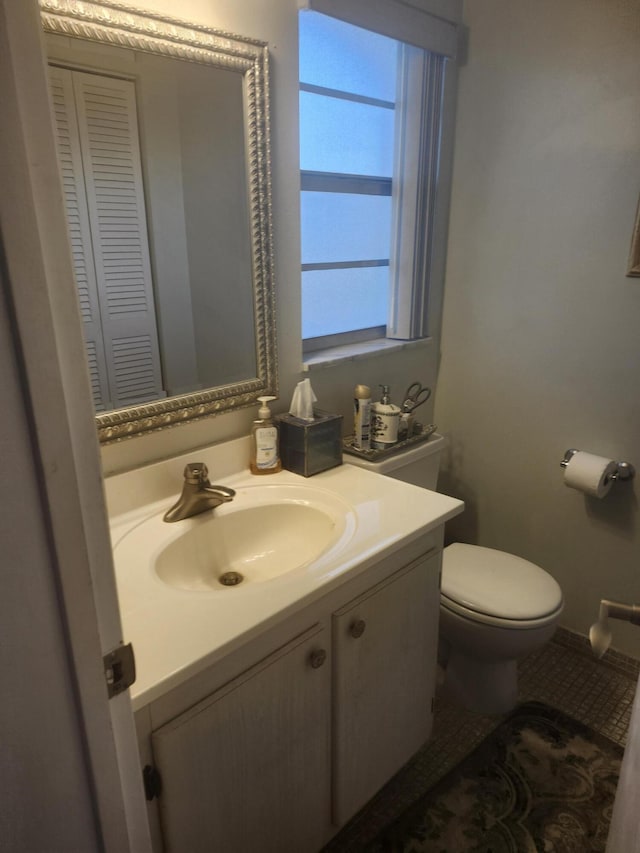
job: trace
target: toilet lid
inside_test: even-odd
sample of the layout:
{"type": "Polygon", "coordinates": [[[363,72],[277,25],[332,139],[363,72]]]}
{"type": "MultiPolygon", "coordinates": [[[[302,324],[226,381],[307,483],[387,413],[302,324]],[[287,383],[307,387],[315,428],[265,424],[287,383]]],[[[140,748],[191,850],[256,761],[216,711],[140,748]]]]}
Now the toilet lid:
{"type": "Polygon", "coordinates": [[[455,543],[444,549],[441,592],[444,599],[481,614],[509,620],[536,620],[556,611],[562,605],[562,593],[559,585],[549,574],[535,564],[516,556],[497,550],[459,543],[455,543]]]}

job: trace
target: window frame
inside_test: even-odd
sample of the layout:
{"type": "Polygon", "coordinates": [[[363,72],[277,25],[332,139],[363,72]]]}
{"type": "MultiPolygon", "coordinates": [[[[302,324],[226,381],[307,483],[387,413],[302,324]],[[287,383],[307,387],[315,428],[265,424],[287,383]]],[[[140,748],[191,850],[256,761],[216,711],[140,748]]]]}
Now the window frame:
{"type": "MultiPolygon", "coordinates": [[[[439,332],[441,318],[452,163],[452,148],[457,70],[450,44],[445,52],[439,53],[404,43],[400,50],[397,100],[394,105],[396,111],[393,177],[385,180],[390,184],[393,200],[390,269],[389,314],[386,326],[303,340],[303,354],[376,339],[410,341],[430,337],[439,332]],[[415,103],[428,105],[426,110],[415,111],[415,103]]],[[[340,191],[338,187],[348,187],[354,179],[362,186],[377,178],[301,171],[301,191],[322,187],[324,191],[340,191]]],[[[329,12],[324,8],[332,0],[311,0],[309,6],[315,10],[397,39],[397,34],[353,19],[350,8],[354,3],[347,0],[340,14],[329,12]]],[[[302,83],[299,90],[326,93],[337,91],[302,83]]],[[[304,264],[302,270],[335,267],[339,264],[304,264]]],[[[376,100],[338,92],[336,96],[372,102],[376,100]]],[[[449,34],[456,31],[455,25],[449,24],[449,34]]],[[[424,19],[431,19],[431,15],[420,13],[424,19]]],[[[394,0],[386,0],[387,5],[395,5],[394,0]]]]}

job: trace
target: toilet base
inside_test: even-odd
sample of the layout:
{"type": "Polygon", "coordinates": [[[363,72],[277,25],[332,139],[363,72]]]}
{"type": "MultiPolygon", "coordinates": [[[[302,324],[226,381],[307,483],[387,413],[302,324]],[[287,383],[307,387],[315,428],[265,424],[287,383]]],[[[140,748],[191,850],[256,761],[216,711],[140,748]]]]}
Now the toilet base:
{"type": "Polygon", "coordinates": [[[503,714],[513,709],[517,701],[517,663],[515,659],[493,662],[481,661],[458,653],[453,649],[449,649],[448,659],[446,664],[443,694],[469,710],[487,714],[503,714]]]}

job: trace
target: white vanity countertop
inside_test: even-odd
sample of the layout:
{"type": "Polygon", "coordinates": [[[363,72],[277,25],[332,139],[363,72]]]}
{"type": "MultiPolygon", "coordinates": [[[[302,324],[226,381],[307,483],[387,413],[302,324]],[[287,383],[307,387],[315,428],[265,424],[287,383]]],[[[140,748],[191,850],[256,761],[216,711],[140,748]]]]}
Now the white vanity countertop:
{"type": "MultiPolygon", "coordinates": [[[[138,471],[107,480],[107,492],[112,511],[111,530],[124,639],[133,644],[138,677],[130,692],[135,711],[201,671],[273,625],[332,590],[393,551],[444,523],[463,510],[463,502],[346,464],[307,479],[286,471],[266,477],[253,477],[247,470],[224,478],[211,476],[213,482],[233,487],[237,493],[233,503],[239,507],[262,487],[267,492],[280,486],[310,487],[350,507],[348,530],[338,545],[308,564],[271,580],[208,591],[177,589],[157,577],[151,561],[168,540],[179,535],[194,519],[168,524],[151,523],[148,556],[133,565],[121,559],[123,537],[150,517],[160,515],[177,499],[182,483],[176,478],[174,496],[136,507],[112,496],[130,491],[138,471]],[[115,515],[112,510],[126,508],[115,515]]],[[[203,453],[191,453],[188,461],[204,457],[203,453]]],[[[223,513],[230,504],[224,504],[213,512],[223,513]]]]}

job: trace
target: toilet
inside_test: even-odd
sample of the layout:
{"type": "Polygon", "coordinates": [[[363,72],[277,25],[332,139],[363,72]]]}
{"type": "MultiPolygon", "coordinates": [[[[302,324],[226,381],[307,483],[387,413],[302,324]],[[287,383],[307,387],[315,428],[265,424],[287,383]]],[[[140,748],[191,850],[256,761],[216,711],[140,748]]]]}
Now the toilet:
{"type": "MultiPolygon", "coordinates": [[[[563,608],[562,592],[557,582],[542,568],[520,557],[490,548],[454,542],[443,550],[443,559],[440,610],[439,664],[444,668],[444,691],[466,708],[483,713],[504,713],[515,706],[517,698],[517,659],[539,648],[552,637],[563,608]]],[[[435,490],[441,454],[447,443],[443,436],[434,434],[428,441],[414,444],[375,462],[357,456],[345,455],[344,461],[424,488],[435,490]]]]}

